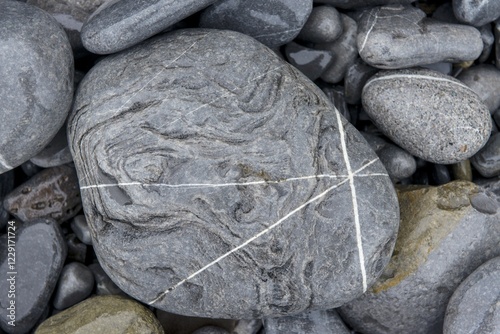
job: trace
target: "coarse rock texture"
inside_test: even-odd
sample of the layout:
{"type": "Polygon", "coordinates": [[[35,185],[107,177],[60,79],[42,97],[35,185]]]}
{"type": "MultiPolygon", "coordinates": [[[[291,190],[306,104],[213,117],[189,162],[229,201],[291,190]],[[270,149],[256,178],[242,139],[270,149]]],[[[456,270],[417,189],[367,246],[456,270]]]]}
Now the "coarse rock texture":
{"type": "Polygon", "coordinates": [[[312,311],[304,312],[294,316],[275,318],[268,318],[264,319],[264,330],[266,334],[300,333],[317,334],[350,334],[351,332],[346,326],[343,321],[335,310],[322,310],[318,311],[312,311]]]}
{"type": "Polygon", "coordinates": [[[254,0],[250,1],[232,0],[221,0],[208,8],[201,14],[200,23],[200,27],[205,28],[222,29],[226,29],[240,32],[253,37],[262,43],[272,48],[278,47],[292,41],[298,35],[305,24],[312,10],[312,0],[254,0]]]}
{"type": "Polygon", "coordinates": [[[84,24],[81,30],[81,36],[84,47],[91,52],[99,54],[109,54],[123,50],[159,33],[168,27],[214,3],[217,0],[150,0],[146,1],[128,0],[111,0],[106,2],[95,11],[84,24]]]}
{"type": "Polygon", "coordinates": [[[367,63],[372,66],[383,69],[397,69],[429,64],[443,61],[456,62],[471,61],[477,59],[483,51],[483,44],[480,32],[475,28],[467,25],[451,24],[427,18],[423,11],[412,6],[393,5],[384,7],[376,7],[365,12],[358,22],[359,27],[357,38],[357,44],[360,56],[367,63]]]}
{"type": "Polygon", "coordinates": [[[485,145],[490,135],[492,123],[488,108],[472,90],[456,79],[427,69],[408,69],[396,71],[381,71],[370,79],[364,87],[362,95],[362,102],[365,110],[377,126],[384,134],[411,154],[431,162],[439,164],[452,164],[469,158],[485,145]]]}
{"type": "Polygon", "coordinates": [[[492,115],[500,106],[500,94],[497,93],[500,91],[500,71],[494,65],[488,64],[483,64],[471,67],[461,72],[457,79],[461,81],[475,92],[486,105],[492,115]]]}
{"type": "Polygon", "coordinates": [[[36,330],[34,334],[48,334],[61,333],[68,334],[91,333],[100,333],[119,334],[123,333],[144,334],[164,334],[163,330],[159,322],[151,311],[136,301],[120,296],[95,296],[84,301],[45,320],[36,330]]]}
{"type": "Polygon", "coordinates": [[[453,8],[456,18],[461,21],[475,26],[481,26],[485,24],[489,23],[497,19],[500,15],[500,2],[497,0],[453,0],[453,8]]]}
{"type": "Polygon", "coordinates": [[[63,124],[70,110],[73,94],[73,58],[71,48],[66,34],[55,19],[41,9],[15,1],[0,1],[0,43],[1,47],[0,58],[0,75],[2,79],[0,83],[0,174],[20,165],[37,154],[51,141],[63,124]]]}
{"type": "Polygon", "coordinates": [[[481,264],[490,259],[500,255],[500,222],[499,198],[472,183],[463,181],[455,181],[439,187],[412,186],[402,187],[398,192],[401,211],[401,222],[395,249],[390,262],[379,279],[366,294],[348,303],[340,308],[342,318],[356,330],[363,333],[384,334],[398,333],[427,334],[441,333],[446,307],[451,296],[460,283],[481,264]]]}
{"type": "Polygon", "coordinates": [[[499,306],[500,298],[500,257],[496,257],[483,264],[464,280],[453,294],[447,307],[443,330],[443,334],[493,333],[500,333],[500,310],[499,306]]]}
{"type": "Polygon", "coordinates": [[[67,252],[66,247],[59,224],[51,219],[40,219],[28,223],[14,224],[15,229],[8,225],[8,231],[15,235],[14,244],[10,243],[14,248],[14,264],[15,274],[6,274],[12,271],[12,255],[8,256],[7,252],[12,253],[7,246],[7,235],[0,236],[0,241],[5,247],[0,248],[0,258],[2,262],[0,268],[5,276],[0,281],[0,287],[5,293],[0,294],[0,327],[8,333],[15,334],[23,334],[28,332],[37,322],[47,308],[52,294],[56,286],[57,281],[63,267],[67,252]],[[11,300],[15,301],[14,319],[6,317],[11,313],[7,308],[11,300]],[[7,291],[14,290],[15,298],[9,298],[7,291]],[[15,327],[8,324],[9,320],[15,320],[15,327]],[[13,280],[7,280],[11,275],[15,276],[13,280]],[[10,287],[14,282],[14,288],[10,287]]]}
{"type": "Polygon", "coordinates": [[[359,295],[376,280],[390,257],[399,220],[398,205],[392,184],[383,166],[358,132],[337,112],[318,87],[264,45],[245,35],[231,31],[188,29],[166,34],[127,51],[104,59],[94,66],[80,84],[68,128],[69,140],[81,186],[84,209],[91,229],[94,249],[103,268],[121,289],[139,300],[169,312],[195,316],[240,319],[294,314],[312,308],[334,308],[359,295]]]}
{"type": "Polygon", "coordinates": [[[4,208],[14,216],[24,222],[39,218],[51,218],[61,223],[75,216],[82,208],[77,176],[75,168],[65,165],[43,170],[19,186],[8,194],[5,198],[3,204],[4,208]]]}

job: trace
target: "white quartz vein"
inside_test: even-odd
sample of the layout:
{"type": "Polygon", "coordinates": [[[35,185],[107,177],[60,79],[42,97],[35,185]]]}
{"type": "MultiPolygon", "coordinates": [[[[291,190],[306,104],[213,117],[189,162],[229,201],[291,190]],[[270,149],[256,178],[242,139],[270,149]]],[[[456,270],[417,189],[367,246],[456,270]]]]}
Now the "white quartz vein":
{"type": "MultiPolygon", "coordinates": [[[[274,223],[236,247],[227,252],[206,265],[161,293],[160,295],[147,304],[151,305],[163,298],[163,297],[188,281],[192,279],[232,254],[243,248],[252,242],[280,225],[286,220],[310,204],[324,197],[333,190],[350,181],[353,176],[357,176],[360,172],[380,159],[377,158],[367,163],[351,174],[351,178],[346,178],[340,182],[328,188],[324,191],[316,196],[310,199],[290,212],[274,223]]],[[[374,176],[378,175],[383,176],[388,176],[387,174],[379,173],[369,174],[361,174],[365,176],[374,176]]]]}
{"type": "Polygon", "coordinates": [[[367,82],[363,89],[364,89],[371,84],[377,81],[381,81],[386,80],[397,78],[417,79],[430,80],[437,81],[446,82],[460,86],[467,89],[468,90],[473,92],[473,90],[467,86],[459,82],[453,81],[446,78],[442,78],[424,75],[414,74],[395,74],[391,75],[388,75],[376,78],[371,80],[367,82]]]}
{"type": "MultiPolygon", "coordinates": [[[[366,34],[363,42],[359,49],[359,53],[361,53],[366,45],[369,35],[375,26],[376,23],[378,18],[378,14],[379,13],[375,14],[373,23],[369,29],[366,34]]],[[[378,8],[374,8],[370,14],[371,17],[373,12],[373,11],[377,11],[379,10],[378,8]]]]}
{"type": "Polygon", "coordinates": [[[361,231],[359,217],[359,212],[353,174],[348,154],[345,136],[345,132],[339,112],[337,110],[336,114],[343,156],[346,167],[348,174],[348,180],[350,185],[352,202],[357,245],[360,264],[360,268],[361,272],[362,280],[363,293],[366,292],[367,286],[366,272],[364,254],[362,242],[361,231]]]}

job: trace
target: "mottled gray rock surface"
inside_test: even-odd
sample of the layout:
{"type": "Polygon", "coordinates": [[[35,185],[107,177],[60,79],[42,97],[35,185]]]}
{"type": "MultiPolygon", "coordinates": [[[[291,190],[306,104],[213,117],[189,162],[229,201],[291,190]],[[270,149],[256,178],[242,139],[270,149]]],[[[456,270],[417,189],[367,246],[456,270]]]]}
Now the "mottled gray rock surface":
{"type": "Polygon", "coordinates": [[[500,310],[499,306],[500,296],[500,257],[496,257],[483,264],[464,280],[453,294],[448,305],[444,322],[443,330],[443,334],[493,333],[500,333],[500,310]]]}
{"type": "Polygon", "coordinates": [[[395,71],[381,71],[369,80],[363,89],[362,98],[363,106],[373,121],[386,136],[413,155],[438,164],[448,164],[455,163],[468,158],[475,154],[486,142],[490,136],[491,126],[491,118],[487,108],[472,90],[454,78],[426,69],[410,69],[395,71]]]}
{"type": "Polygon", "coordinates": [[[319,6],[313,8],[311,13],[307,21],[299,33],[298,38],[313,43],[325,43],[332,42],[340,36],[343,30],[343,28],[340,14],[334,7],[328,6],[319,6]]]}
{"type": "Polygon", "coordinates": [[[55,136],[47,146],[39,153],[35,156],[29,160],[38,166],[45,168],[60,166],[61,165],[72,162],[72,157],[69,148],[67,140],[66,124],[64,124],[55,136]]]}
{"type": "Polygon", "coordinates": [[[43,170],[16,188],[5,197],[3,204],[4,208],[17,218],[24,222],[39,218],[51,218],[61,223],[75,216],[82,207],[77,177],[75,169],[66,165],[64,165],[43,170]]]}
{"type": "Polygon", "coordinates": [[[117,52],[127,48],[147,39],[152,36],[159,33],[168,27],[214,3],[217,0],[185,0],[181,1],[173,0],[150,0],[146,1],[126,0],[111,0],[106,2],[93,13],[83,26],[81,30],[81,36],[83,44],[87,50],[99,54],[107,54],[117,52]]]}
{"type": "Polygon", "coordinates": [[[20,165],[40,152],[51,140],[64,123],[71,105],[73,93],[73,56],[67,36],[55,19],[41,9],[15,1],[0,1],[0,44],[2,48],[0,55],[0,75],[2,79],[0,83],[0,169],[0,174],[20,165]]]}
{"type": "Polygon", "coordinates": [[[200,27],[205,28],[222,29],[226,29],[240,32],[253,37],[262,43],[272,48],[283,45],[293,40],[298,35],[305,24],[312,10],[312,0],[254,0],[250,1],[232,0],[222,0],[207,8],[202,14],[200,20],[200,27]]]}
{"type": "Polygon", "coordinates": [[[457,19],[463,22],[476,26],[481,26],[485,24],[489,23],[497,19],[500,15],[500,2],[496,0],[453,0],[453,7],[455,15],[457,19]]]}
{"type": "Polygon", "coordinates": [[[320,77],[327,67],[332,63],[333,59],[332,54],[328,51],[311,49],[290,41],[285,47],[284,51],[289,63],[298,69],[310,79],[315,80],[320,77]]]}
{"type": "Polygon", "coordinates": [[[7,239],[5,235],[0,238],[1,243],[6,246],[0,249],[0,256],[1,262],[0,269],[4,274],[4,278],[0,280],[0,287],[5,293],[0,294],[0,327],[10,333],[16,334],[27,333],[37,322],[48,305],[64,263],[66,256],[66,246],[58,223],[50,219],[40,219],[28,223],[16,224],[15,237],[15,313],[15,327],[8,325],[9,318],[7,318],[9,302],[14,299],[9,298],[7,293],[10,289],[7,273],[12,271],[9,267],[7,253],[7,239]]]}
{"type": "Polygon", "coordinates": [[[286,333],[295,334],[303,333],[314,334],[350,334],[351,332],[345,325],[343,321],[335,310],[322,310],[320,311],[312,311],[304,312],[294,316],[275,318],[268,318],[264,319],[264,329],[266,334],[282,334],[286,333]]]}
{"type": "Polygon", "coordinates": [[[91,229],[94,249],[103,268],[121,289],[135,298],[167,311],[180,314],[235,319],[294,314],[310,308],[332,308],[356,297],[379,276],[391,254],[399,218],[394,189],[381,163],[357,131],[338,114],[322,92],[297,70],[277,57],[269,48],[242,34],[229,31],[193,29],[177,31],[100,61],[86,76],[79,87],[68,131],[80,183],[85,212],[91,229]]]}
{"type": "Polygon", "coordinates": [[[450,24],[427,18],[423,11],[411,6],[393,5],[384,7],[376,7],[370,10],[366,10],[359,22],[357,41],[359,53],[365,62],[372,66],[383,69],[394,69],[405,68],[445,61],[454,62],[470,61],[478,58],[483,50],[483,45],[480,32],[473,27],[465,25],[450,24]]]}
{"type": "Polygon", "coordinates": [[[478,153],[473,156],[471,160],[472,164],[478,171],[483,177],[492,177],[500,175],[500,133],[495,133],[497,134],[492,135],[486,144],[478,153]]]}
{"type": "Polygon", "coordinates": [[[494,215],[488,208],[500,199],[491,193],[487,193],[473,183],[461,181],[455,181],[439,187],[427,187],[411,186],[400,189],[399,194],[401,213],[401,222],[395,249],[390,262],[379,279],[366,294],[340,307],[342,318],[356,330],[362,333],[384,334],[401,333],[424,334],[441,334],[447,304],[452,294],[462,281],[480,265],[490,259],[500,255],[500,209],[494,215]],[[486,198],[478,201],[474,198],[482,193],[486,198]]]}
{"type": "Polygon", "coordinates": [[[88,267],[92,272],[94,276],[94,279],[96,287],[96,295],[125,295],[123,291],[119,289],[116,285],[103,270],[101,266],[97,263],[90,264],[88,267]]]}
{"type": "Polygon", "coordinates": [[[368,65],[358,58],[352,65],[348,67],[344,78],[345,96],[346,102],[350,104],[357,104],[361,102],[362,90],[368,79],[378,72],[378,69],[368,65]]]}
{"type": "Polygon", "coordinates": [[[350,9],[362,7],[376,6],[380,5],[393,4],[409,4],[417,0],[314,0],[315,3],[319,3],[328,4],[339,8],[350,9]]]}
{"type": "Polygon", "coordinates": [[[90,295],[94,286],[94,276],[91,270],[83,264],[78,262],[71,262],[63,267],[53,298],[53,304],[56,309],[62,310],[74,305],[82,301],[90,295]]]}
{"type": "Polygon", "coordinates": [[[494,65],[486,64],[473,66],[461,72],[457,79],[461,81],[475,92],[486,105],[491,113],[494,113],[500,106],[500,94],[498,93],[500,90],[500,71],[494,65]]]}

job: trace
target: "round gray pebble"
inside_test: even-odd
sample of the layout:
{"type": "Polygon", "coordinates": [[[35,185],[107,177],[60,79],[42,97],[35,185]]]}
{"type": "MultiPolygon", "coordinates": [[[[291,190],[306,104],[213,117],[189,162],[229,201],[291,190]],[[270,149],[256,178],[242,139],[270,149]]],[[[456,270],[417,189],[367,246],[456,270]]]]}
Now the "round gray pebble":
{"type": "Polygon", "coordinates": [[[475,26],[481,26],[485,24],[489,23],[497,19],[500,15],[500,2],[497,0],[453,0],[453,7],[456,18],[461,21],[475,26]]]}
{"type": "Polygon", "coordinates": [[[500,333],[500,310],[499,306],[500,296],[500,257],[496,257],[486,262],[478,268],[462,282],[453,294],[448,304],[443,329],[443,334],[495,333],[500,333]]]}
{"type": "Polygon", "coordinates": [[[483,177],[494,177],[500,175],[500,133],[495,133],[497,134],[492,135],[484,147],[476,154],[472,157],[471,162],[472,164],[478,171],[483,177]]]}
{"type": "Polygon", "coordinates": [[[412,155],[437,164],[451,164],[467,159],[480,150],[486,143],[490,135],[491,127],[491,118],[487,108],[472,90],[454,78],[440,73],[425,69],[409,69],[396,71],[382,71],[370,79],[363,89],[362,98],[364,109],[384,134],[412,155]]]}
{"type": "Polygon", "coordinates": [[[313,43],[327,43],[335,41],[341,34],[343,29],[340,13],[333,7],[329,6],[319,6],[313,8],[311,13],[306,23],[299,33],[298,38],[313,43]]]}
{"type": "Polygon", "coordinates": [[[500,106],[500,94],[497,93],[500,91],[500,71],[494,65],[486,64],[471,67],[461,72],[457,79],[461,81],[476,93],[489,109],[490,113],[494,113],[500,106]]]}
{"type": "Polygon", "coordinates": [[[54,294],[53,303],[54,307],[59,310],[65,309],[78,303],[88,297],[92,292],[94,285],[94,277],[92,271],[82,263],[77,262],[73,262],[64,266],[60,275],[57,287],[54,294]]]}
{"type": "Polygon", "coordinates": [[[71,223],[71,228],[80,241],[87,245],[92,245],[92,240],[90,230],[85,217],[84,215],[79,215],[75,217],[74,218],[71,223]]]}

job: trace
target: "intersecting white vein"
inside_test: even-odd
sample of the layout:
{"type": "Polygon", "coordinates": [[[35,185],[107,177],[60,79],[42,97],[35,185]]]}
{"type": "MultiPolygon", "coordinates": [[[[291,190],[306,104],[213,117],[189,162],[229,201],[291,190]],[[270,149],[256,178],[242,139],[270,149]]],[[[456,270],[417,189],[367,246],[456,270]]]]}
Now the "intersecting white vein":
{"type": "MultiPolygon", "coordinates": [[[[378,18],[378,13],[376,13],[375,16],[373,23],[369,29],[366,34],[363,42],[359,50],[359,52],[360,54],[363,50],[367,42],[369,35],[375,26],[376,23],[378,18]]],[[[375,8],[374,8],[370,14],[371,15],[374,10],[376,11],[379,9],[375,8]]]]}
{"type": "MultiPolygon", "coordinates": [[[[132,186],[145,186],[143,187],[153,186],[169,188],[212,188],[236,186],[245,186],[269,184],[277,184],[287,182],[303,180],[328,178],[333,179],[344,178],[348,178],[348,175],[320,174],[319,175],[315,175],[299,177],[295,177],[278,180],[266,180],[242,182],[218,183],[196,183],[178,184],[156,183],[129,182],[109,184],[99,184],[80,187],[81,190],[96,188],[125,187],[132,186]]],[[[371,174],[362,174],[356,175],[357,177],[380,176],[388,176],[384,173],[373,173],[371,174]]]]}
{"type": "Polygon", "coordinates": [[[347,148],[344,129],[340,115],[338,111],[336,112],[338,127],[338,129],[340,136],[342,151],[344,160],[348,174],[348,180],[350,185],[352,202],[356,235],[356,239],[359,257],[362,280],[363,293],[366,292],[367,287],[366,270],[365,266],[364,253],[362,244],[361,231],[359,219],[359,214],[356,191],[354,181],[354,179],[349,157],[347,152],[347,148]]]}
{"type": "MultiPolygon", "coordinates": [[[[178,287],[205,271],[222,260],[246,246],[263,235],[269,232],[281,224],[287,219],[310,204],[322,198],[335,189],[348,182],[351,179],[347,178],[328,188],[318,195],[310,199],[290,212],[274,223],[236,247],[227,252],[190,275],[169,288],[163,292],[157,297],[148,303],[150,306],[178,287]]],[[[376,158],[362,166],[362,167],[351,174],[354,176],[380,159],[376,158]]],[[[388,176],[387,174],[379,173],[373,174],[366,174],[363,176],[373,176],[377,175],[384,176],[388,176]]]]}
{"type": "Polygon", "coordinates": [[[471,88],[459,82],[453,81],[446,78],[442,78],[425,75],[413,74],[392,74],[394,75],[389,75],[376,78],[371,80],[367,82],[364,88],[377,81],[381,81],[396,78],[422,79],[427,80],[439,81],[451,83],[461,87],[465,88],[470,91],[474,91],[471,88]]]}

